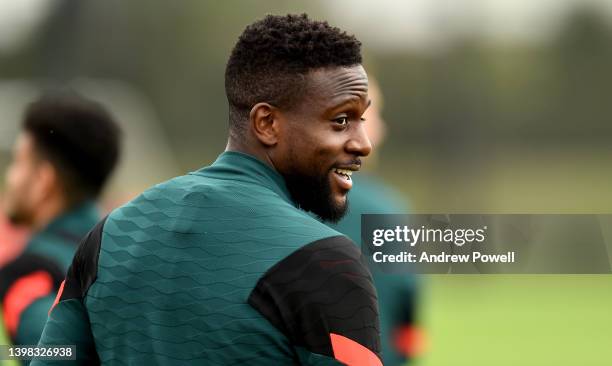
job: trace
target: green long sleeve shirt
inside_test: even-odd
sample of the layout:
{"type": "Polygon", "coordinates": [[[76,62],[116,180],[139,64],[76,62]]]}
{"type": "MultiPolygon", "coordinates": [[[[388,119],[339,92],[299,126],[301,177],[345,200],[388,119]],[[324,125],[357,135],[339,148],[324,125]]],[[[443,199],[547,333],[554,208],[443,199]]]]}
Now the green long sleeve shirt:
{"type": "MultiPolygon", "coordinates": [[[[117,209],[95,227],[81,243],[69,271],[58,303],[54,306],[41,338],[41,345],[76,344],[78,364],[202,365],[340,365],[381,365],[377,300],[370,274],[356,246],[343,235],[310,217],[293,203],[282,177],[267,165],[252,156],[235,152],[224,152],[211,166],[153,187],[129,203],[117,209]]],[[[38,360],[32,365],[55,364],[38,360]]]]}

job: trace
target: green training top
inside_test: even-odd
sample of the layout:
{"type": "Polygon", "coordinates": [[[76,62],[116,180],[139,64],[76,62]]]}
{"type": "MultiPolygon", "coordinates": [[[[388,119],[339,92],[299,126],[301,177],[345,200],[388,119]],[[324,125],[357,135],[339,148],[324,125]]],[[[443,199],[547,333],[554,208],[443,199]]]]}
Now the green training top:
{"type": "MultiPolygon", "coordinates": [[[[316,365],[380,365],[377,300],[371,277],[357,247],[346,237],[312,218],[293,203],[281,176],[267,165],[252,156],[236,152],[224,152],[211,166],[153,187],[129,203],[115,210],[83,239],[67,275],[59,301],[52,310],[41,339],[40,345],[76,344],[79,364],[188,365],[278,365],[293,364],[316,365]]],[[[34,361],[33,365],[50,364],[54,362],[34,361]]]]}
{"type": "Polygon", "coordinates": [[[70,265],[79,242],[96,224],[100,219],[100,213],[94,201],[88,201],[63,214],[54,220],[43,230],[32,237],[25,250],[25,253],[32,254],[36,254],[50,259],[56,263],[65,274],[70,265]]]}

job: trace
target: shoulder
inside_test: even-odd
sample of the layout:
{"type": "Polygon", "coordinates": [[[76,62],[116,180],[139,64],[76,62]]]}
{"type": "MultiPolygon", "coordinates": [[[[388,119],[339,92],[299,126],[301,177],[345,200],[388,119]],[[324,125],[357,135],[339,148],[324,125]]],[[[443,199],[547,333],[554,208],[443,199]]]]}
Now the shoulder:
{"type": "Polygon", "coordinates": [[[94,226],[91,230],[81,241],[68,271],[62,291],[59,297],[59,301],[74,298],[82,299],[97,276],[98,262],[102,239],[103,232],[107,217],[105,217],[94,226]]]}
{"type": "Polygon", "coordinates": [[[368,350],[363,353],[378,358],[380,350],[377,296],[371,279],[371,275],[357,247],[345,236],[335,236],[321,239],[308,244],[297,250],[272,267],[262,276],[249,296],[248,302],[285,335],[294,345],[302,347],[315,354],[338,358],[343,348],[338,342],[345,342],[356,347],[350,347],[352,353],[356,349],[368,350]]]}

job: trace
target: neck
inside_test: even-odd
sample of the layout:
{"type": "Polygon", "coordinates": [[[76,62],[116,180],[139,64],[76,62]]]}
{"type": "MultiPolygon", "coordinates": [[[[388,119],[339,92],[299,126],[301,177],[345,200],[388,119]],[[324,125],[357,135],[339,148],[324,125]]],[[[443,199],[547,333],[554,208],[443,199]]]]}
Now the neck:
{"type": "Polygon", "coordinates": [[[276,171],[276,169],[272,161],[265,151],[261,149],[252,147],[251,144],[246,144],[238,141],[231,137],[228,140],[225,151],[233,151],[248,154],[255,157],[269,166],[276,171]]]}
{"type": "Polygon", "coordinates": [[[43,230],[47,226],[54,220],[61,215],[68,209],[64,201],[61,197],[54,196],[44,201],[41,205],[37,207],[35,215],[32,222],[32,231],[37,232],[43,230]]]}

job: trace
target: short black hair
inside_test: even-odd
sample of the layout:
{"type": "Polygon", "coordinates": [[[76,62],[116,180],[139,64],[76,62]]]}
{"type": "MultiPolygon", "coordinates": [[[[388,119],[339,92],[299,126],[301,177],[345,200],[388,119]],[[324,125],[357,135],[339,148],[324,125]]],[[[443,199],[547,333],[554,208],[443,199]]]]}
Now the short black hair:
{"type": "Polygon", "coordinates": [[[70,91],[56,91],[44,95],[29,105],[26,110],[23,121],[23,130],[33,138],[35,152],[41,158],[50,162],[57,171],[64,188],[68,205],[75,205],[85,200],[98,197],[106,181],[119,159],[120,149],[121,130],[107,110],[100,104],[70,91]]]}
{"type": "Polygon", "coordinates": [[[328,67],[346,67],[362,64],[361,43],[353,36],[335,27],[330,26],[327,22],[311,20],[306,14],[279,16],[270,15],[246,27],[232,50],[225,70],[225,86],[229,107],[230,133],[243,133],[250,110],[257,103],[264,101],[280,108],[292,108],[298,101],[305,83],[304,75],[311,70],[328,67]]]}

